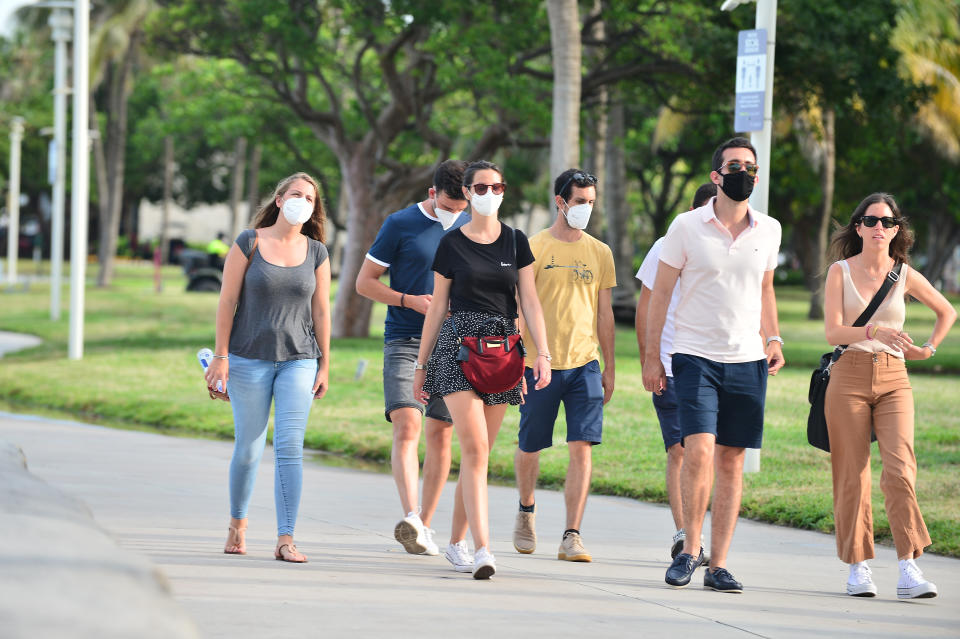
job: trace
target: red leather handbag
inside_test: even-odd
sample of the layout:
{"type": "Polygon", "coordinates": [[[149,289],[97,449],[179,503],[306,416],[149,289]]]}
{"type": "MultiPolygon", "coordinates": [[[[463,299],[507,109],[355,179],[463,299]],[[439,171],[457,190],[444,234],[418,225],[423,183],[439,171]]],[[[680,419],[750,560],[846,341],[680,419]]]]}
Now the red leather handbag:
{"type": "Polygon", "coordinates": [[[524,372],[524,360],[526,353],[520,334],[506,335],[503,319],[491,318],[478,327],[475,335],[461,336],[457,331],[455,319],[451,319],[453,331],[459,345],[457,360],[468,382],[478,392],[486,394],[501,393],[516,387],[520,382],[524,372]],[[493,334],[489,328],[492,323],[494,329],[501,327],[500,334],[493,334]]]}

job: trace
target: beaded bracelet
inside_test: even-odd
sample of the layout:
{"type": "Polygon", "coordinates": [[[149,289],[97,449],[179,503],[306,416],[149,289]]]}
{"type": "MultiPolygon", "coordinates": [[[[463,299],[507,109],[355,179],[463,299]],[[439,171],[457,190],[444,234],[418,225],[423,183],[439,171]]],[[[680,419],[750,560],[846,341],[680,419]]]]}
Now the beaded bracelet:
{"type": "Polygon", "coordinates": [[[875,338],[870,336],[870,330],[874,325],[871,323],[866,325],[865,330],[866,335],[866,339],[871,341],[875,338]]]}

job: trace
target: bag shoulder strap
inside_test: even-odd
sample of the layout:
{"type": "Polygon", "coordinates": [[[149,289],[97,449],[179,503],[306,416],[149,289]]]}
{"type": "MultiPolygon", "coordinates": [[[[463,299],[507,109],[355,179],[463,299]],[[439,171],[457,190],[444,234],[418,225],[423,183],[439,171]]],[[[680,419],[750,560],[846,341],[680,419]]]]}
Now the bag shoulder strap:
{"type": "Polygon", "coordinates": [[[884,300],[893,286],[899,279],[900,274],[902,267],[902,263],[897,263],[891,271],[887,275],[883,283],[874,296],[866,308],[852,325],[856,327],[864,326],[873,315],[884,300]]]}
{"type": "MultiPolygon", "coordinates": [[[[894,285],[899,280],[902,267],[902,263],[896,263],[893,268],[886,276],[883,283],[859,317],[855,320],[852,326],[857,327],[864,326],[873,315],[887,296],[894,285]]],[[[836,361],[848,345],[839,345],[834,352],[833,361],[836,361]]]]}

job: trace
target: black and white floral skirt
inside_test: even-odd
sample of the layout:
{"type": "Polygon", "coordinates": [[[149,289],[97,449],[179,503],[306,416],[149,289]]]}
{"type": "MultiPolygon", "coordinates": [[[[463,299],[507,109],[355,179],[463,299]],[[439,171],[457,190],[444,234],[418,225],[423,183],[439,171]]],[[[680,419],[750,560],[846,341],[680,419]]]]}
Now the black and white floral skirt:
{"type": "Polygon", "coordinates": [[[492,317],[498,318],[506,330],[504,334],[511,335],[518,333],[514,321],[501,316],[479,312],[461,311],[446,319],[441,328],[434,350],[429,359],[424,386],[424,390],[432,395],[444,396],[459,391],[473,391],[488,405],[504,404],[519,405],[521,401],[521,383],[512,389],[501,393],[487,394],[476,391],[466,379],[456,359],[459,348],[452,326],[452,321],[456,321],[457,332],[462,336],[474,335],[480,326],[492,317]]]}

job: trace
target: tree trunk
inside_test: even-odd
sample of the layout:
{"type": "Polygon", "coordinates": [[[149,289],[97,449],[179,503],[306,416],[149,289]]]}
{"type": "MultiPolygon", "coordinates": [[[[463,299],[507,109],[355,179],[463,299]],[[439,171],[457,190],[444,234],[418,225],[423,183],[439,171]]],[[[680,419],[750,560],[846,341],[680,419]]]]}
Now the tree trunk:
{"type": "MultiPolygon", "coordinates": [[[[585,161],[583,168],[597,176],[599,180],[603,180],[606,173],[606,158],[608,151],[608,109],[609,95],[607,85],[602,85],[599,90],[597,103],[591,113],[592,131],[592,140],[588,146],[589,156],[585,161]]],[[[598,182],[596,199],[593,210],[586,232],[596,238],[603,238],[604,222],[609,218],[605,211],[606,203],[606,191],[598,182]]],[[[597,20],[591,29],[591,36],[596,41],[603,41],[605,37],[605,24],[603,20],[597,20]]],[[[594,0],[591,16],[602,13],[602,0],[594,0]]],[[[603,48],[595,48],[592,63],[600,65],[603,48]]]]}
{"type": "Polygon", "coordinates": [[[821,177],[822,195],[822,204],[818,224],[812,264],[816,265],[815,271],[808,274],[808,287],[811,293],[808,319],[820,320],[824,318],[823,303],[823,284],[826,267],[826,254],[835,188],[836,154],[835,131],[835,110],[831,107],[825,107],[823,117],[823,169],[821,177]]]}
{"type": "Polygon", "coordinates": [[[928,223],[928,238],[926,251],[927,262],[923,271],[924,276],[935,286],[941,289],[947,288],[947,292],[953,292],[947,287],[938,285],[938,281],[943,277],[943,273],[960,239],[960,226],[952,213],[945,211],[937,211],[932,214],[928,223]]]}
{"type": "MultiPolygon", "coordinates": [[[[579,164],[579,117],[582,78],[580,24],[577,0],[546,0],[550,26],[552,55],[554,75],[550,167],[550,177],[551,181],[563,171],[579,164]]],[[[555,211],[554,199],[551,195],[549,210],[555,211]]]]}
{"type": "Polygon", "coordinates": [[[100,128],[92,91],[89,102],[89,113],[90,129],[95,133],[90,136],[94,161],[94,174],[97,187],[98,221],[98,226],[102,228],[109,216],[109,198],[108,194],[106,162],[103,143],[103,135],[100,128]]]}
{"type": "Polygon", "coordinates": [[[355,282],[367,250],[372,245],[379,227],[371,218],[371,212],[380,210],[374,196],[375,158],[369,153],[364,152],[363,146],[355,145],[355,152],[339,153],[342,181],[348,204],[346,239],[343,245],[343,255],[334,307],[332,330],[333,337],[364,337],[368,335],[372,302],[368,298],[358,295],[355,290],[355,282]]]}
{"type": "Polygon", "coordinates": [[[247,139],[241,135],[236,141],[235,146],[233,171],[231,179],[230,196],[231,226],[228,233],[231,237],[235,237],[239,234],[244,218],[241,214],[239,209],[241,205],[243,193],[243,185],[246,162],[246,155],[247,139]]]}
{"type": "Polygon", "coordinates": [[[164,177],[162,211],[159,239],[159,246],[161,253],[161,264],[167,264],[169,259],[169,250],[168,227],[173,194],[172,195],[175,163],[174,158],[174,141],[172,135],[167,135],[164,139],[164,177]]]}
{"type": "Polygon", "coordinates": [[[605,206],[607,221],[607,242],[611,249],[616,271],[617,286],[612,291],[614,315],[618,322],[632,325],[634,321],[636,300],[635,274],[633,267],[634,247],[628,228],[629,215],[626,199],[626,170],[623,146],[625,131],[623,102],[615,96],[610,96],[614,98],[610,103],[606,152],[606,175],[604,185],[604,191],[606,195],[605,206]]]}
{"type": "Polygon", "coordinates": [[[259,181],[259,175],[262,152],[262,148],[260,144],[254,144],[251,154],[247,177],[247,194],[248,214],[247,227],[251,224],[260,206],[259,181]]]}
{"type": "Polygon", "coordinates": [[[97,283],[99,287],[109,286],[112,282],[117,248],[123,199],[127,126],[127,102],[129,81],[132,74],[136,50],[142,37],[142,31],[138,28],[131,34],[126,53],[121,62],[111,65],[109,89],[106,152],[107,183],[108,199],[107,219],[102,221],[100,232],[99,260],[100,264],[97,283]]]}

